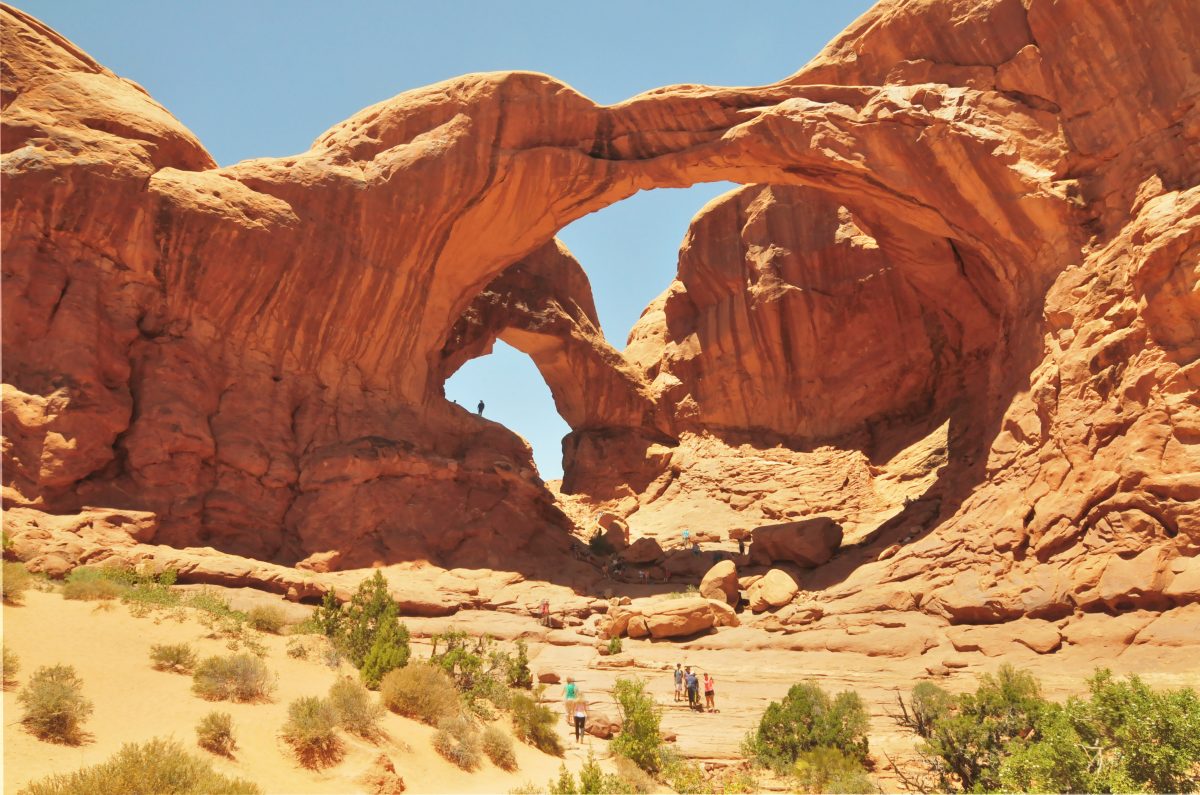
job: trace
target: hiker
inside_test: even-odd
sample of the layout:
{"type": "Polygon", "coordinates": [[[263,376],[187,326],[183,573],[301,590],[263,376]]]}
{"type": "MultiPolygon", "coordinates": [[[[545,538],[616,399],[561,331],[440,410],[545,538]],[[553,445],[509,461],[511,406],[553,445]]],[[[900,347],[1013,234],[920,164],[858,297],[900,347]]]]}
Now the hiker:
{"type": "Polygon", "coordinates": [[[484,401],[480,400],[477,407],[478,415],[482,416],[484,411],[485,405],[484,401]]]}
{"type": "Polygon", "coordinates": [[[587,707],[586,702],[581,696],[575,700],[573,708],[573,717],[576,741],[581,742],[584,734],[587,716],[587,707]]]}
{"type": "Polygon", "coordinates": [[[578,688],[573,677],[568,677],[564,690],[564,700],[568,703],[575,700],[578,696],[578,688]]]}
{"type": "Polygon", "coordinates": [[[685,670],[685,678],[689,707],[696,710],[699,706],[699,682],[697,676],[689,666],[685,670]]]}
{"type": "Polygon", "coordinates": [[[700,547],[698,541],[692,543],[692,552],[693,556],[699,557],[700,553],[700,547]]]}
{"type": "Polygon", "coordinates": [[[682,531],[682,542],[685,549],[688,547],[690,538],[690,533],[689,529],[685,528],[682,531]]]}
{"type": "Polygon", "coordinates": [[[673,673],[674,679],[674,701],[678,702],[682,699],[683,689],[684,673],[681,667],[681,664],[677,663],[673,673]]]}
{"type": "Polygon", "coordinates": [[[541,625],[550,627],[550,616],[549,603],[548,599],[542,599],[540,606],[541,625]]]}
{"type": "Polygon", "coordinates": [[[738,545],[739,555],[744,557],[745,553],[745,541],[743,536],[738,539],[738,545]]]}
{"type": "Polygon", "coordinates": [[[715,692],[715,682],[713,678],[705,672],[703,675],[703,685],[705,700],[705,707],[709,712],[713,712],[717,711],[714,706],[715,692]]]}

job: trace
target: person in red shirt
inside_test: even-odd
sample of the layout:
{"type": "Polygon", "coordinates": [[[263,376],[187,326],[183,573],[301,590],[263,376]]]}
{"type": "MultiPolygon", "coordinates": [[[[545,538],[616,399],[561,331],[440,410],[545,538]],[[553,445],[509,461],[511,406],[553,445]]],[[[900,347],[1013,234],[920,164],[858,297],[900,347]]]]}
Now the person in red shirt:
{"type": "Polygon", "coordinates": [[[708,673],[703,673],[703,687],[706,705],[706,709],[711,712],[715,712],[714,702],[715,696],[715,681],[708,673]]]}

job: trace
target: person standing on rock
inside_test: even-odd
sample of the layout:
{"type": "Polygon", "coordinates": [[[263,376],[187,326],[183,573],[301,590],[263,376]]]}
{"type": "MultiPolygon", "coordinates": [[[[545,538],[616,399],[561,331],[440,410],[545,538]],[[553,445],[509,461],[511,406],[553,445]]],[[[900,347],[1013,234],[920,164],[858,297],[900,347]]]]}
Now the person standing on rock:
{"type": "Polygon", "coordinates": [[[678,702],[681,700],[683,693],[684,673],[681,667],[681,664],[677,663],[673,673],[674,679],[674,701],[678,702]]]}
{"type": "Polygon", "coordinates": [[[685,528],[681,532],[683,546],[685,549],[689,547],[690,533],[689,529],[685,528]]]}
{"type": "Polygon", "coordinates": [[[541,624],[544,626],[549,627],[551,623],[550,620],[550,612],[548,599],[542,599],[540,606],[540,614],[541,624]]]}
{"type": "Polygon", "coordinates": [[[715,682],[713,678],[705,672],[703,675],[703,684],[705,700],[705,706],[708,712],[717,712],[714,705],[715,697],[715,682]]]}
{"type": "Polygon", "coordinates": [[[477,407],[478,415],[482,416],[484,411],[485,405],[484,401],[480,400],[477,407]]]}
{"type": "Polygon", "coordinates": [[[685,679],[689,708],[694,709],[699,708],[699,683],[697,675],[693,672],[690,666],[685,669],[685,679]]]}

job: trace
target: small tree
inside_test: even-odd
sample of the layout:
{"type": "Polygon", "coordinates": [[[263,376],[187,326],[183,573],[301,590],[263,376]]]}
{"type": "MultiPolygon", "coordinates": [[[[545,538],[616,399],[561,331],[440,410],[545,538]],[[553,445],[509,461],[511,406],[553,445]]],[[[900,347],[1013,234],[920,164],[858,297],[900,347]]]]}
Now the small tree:
{"type": "Polygon", "coordinates": [[[342,643],[347,656],[355,667],[361,669],[368,655],[375,644],[377,634],[384,628],[389,628],[397,622],[398,607],[391,596],[385,579],[380,571],[376,570],[373,576],[363,581],[346,609],[341,632],[342,643]]]}
{"type": "Polygon", "coordinates": [[[40,739],[67,744],[76,745],[83,739],[82,724],[93,711],[92,702],[83,696],[82,683],[72,666],[56,665],[39,668],[30,678],[27,684],[18,694],[18,702],[26,709],[22,721],[31,732],[40,739]]]}
{"type": "Polygon", "coordinates": [[[868,747],[867,738],[868,716],[859,695],[849,690],[830,698],[815,682],[805,682],[791,687],[782,702],[772,702],[765,711],[756,730],[748,739],[749,750],[760,762],[782,772],[791,770],[800,754],[818,747],[832,747],[862,763],[867,759],[868,747]]]}
{"type": "Polygon", "coordinates": [[[361,665],[361,675],[364,682],[370,689],[377,689],[383,677],[389,672],[407,665],[411,654],[409,633],[407,627],[396,620],[395,606],[385,610],[372,644],[361,665]]]}
{"type": "Polygon", "coordinates": [[[529,666],[528,645],[523,639],[517,639],[516,644],[516,654],[507,659],[507,686],[529,690],[532,686],[533,680],[532,672],[529,666]]]}
{"type": "Polygon", "coordinates": [[[528,694],[514,691],[511,701],[514,729],[518,739],[546,753],[561,757],[563,753],[561,741],[554,727],[557,722],[556,714],[528,694]]]}
{"type": "Polygon", "coordinates": [[[663,742],[660,730],[661,709],[646,691],[645,684],[642,680],[623,678],[616,681],[613,692],[622,716],[622,729],[612,741],[612,752],[627,757],[645,771],[653,773],[661,769],[663,762],[663,742]]]}

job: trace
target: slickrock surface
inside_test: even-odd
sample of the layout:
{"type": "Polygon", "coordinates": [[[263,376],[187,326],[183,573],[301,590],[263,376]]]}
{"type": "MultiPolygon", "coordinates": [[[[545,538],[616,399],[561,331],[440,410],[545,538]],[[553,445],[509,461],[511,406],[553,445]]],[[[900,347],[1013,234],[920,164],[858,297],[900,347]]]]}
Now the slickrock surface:
{"type": "Polygon", "coordinates": [[[306,153],[217,168],[200,143],[148,95],[24,13],[4,7],[3,300],[5,526],[23,560],[52,574],[111,556],[180,568],[187,580],[257,586],[309,601],[330,588],[346,594],[366,567],[383,566],[410,615],[444,616],[475,607],[527,615],[545,595],[561,615],[548,643],[590,644],[611,596],[654,597],[699,582],[719,552],[734,559],[744,592],[768,569],[762,551],[735,556],[735,538],[767,525],[821,518],[842,537],[799,567],[775,563],[799,590],[789,602],[689,641],[696,650],[760,649],[880,658],[880,672],[952,668],[959,654],[1094,662],[1118,654],[1163,665],[1189,665],[1200,587],[1200,6],[1190,0],[884,0],[788,80],[760,88],[667,87],[602,107],[547,75],[501,72],[460,77],[371,106],[321,135],[306,153]],[[745,185],[701,209],[682,244],[676,280],[646,310],[622,353],[603,340],[583,269],[553,237],[566,223],[644,189],[718,180],[745,185]],[[443,398],[444,379],[502,338],[535,360],[568,424],[562,484],[543,484],[523,439],[443,398]],[[600,510],[629,523],[635,569],[615,581],[582,552],[600,510]],[[678,548],[683,526],[704,546],[701,556],[678,548]]]}

